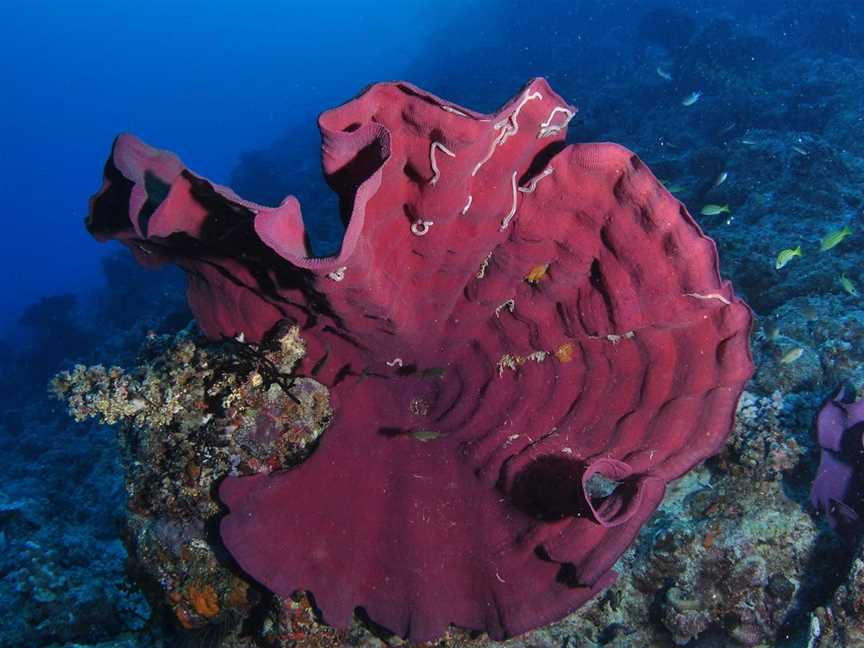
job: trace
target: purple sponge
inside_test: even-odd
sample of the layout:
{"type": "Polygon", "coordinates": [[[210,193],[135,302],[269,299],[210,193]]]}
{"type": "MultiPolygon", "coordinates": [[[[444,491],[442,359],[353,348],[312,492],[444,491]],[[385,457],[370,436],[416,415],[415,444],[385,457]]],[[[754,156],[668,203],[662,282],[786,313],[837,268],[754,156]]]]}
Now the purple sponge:
{"type": "Polygon", "coordinates": [[[864,501],[864,418],[864,398],[851,403],[843,402],[847,391],[842,387],[838,393],[827,401],[817,416],[817,440],[822,450],[819,468],[811,490],[811,499],[818,511],[826,516],[831,527],[846,535],[854,534],[862,526],[862,512],[864,501]]]}

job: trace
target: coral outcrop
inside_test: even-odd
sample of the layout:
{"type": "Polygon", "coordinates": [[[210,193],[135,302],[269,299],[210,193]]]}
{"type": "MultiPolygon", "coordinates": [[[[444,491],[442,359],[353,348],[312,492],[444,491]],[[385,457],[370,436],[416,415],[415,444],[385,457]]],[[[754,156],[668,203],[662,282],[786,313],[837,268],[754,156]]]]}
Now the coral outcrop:
{"type": "Polygon", "coordinates": [[[55,377],[51,388],[78,421],[89,418],[120,424],[128,498],[128,528],[136,572],[146,581],[155,584],[181,627],[191,631],[231,634],[261,599],[246,580],[235,573],[211,541],[208,529],[222,513],[215,495],[217,483],[227,475],[265,474],[297,464],[309,453],[331,419],[328,390],[310,378],[295,378],[293,368],[306,351],[296,327],[282,329],[259,345],[233,339],[216,346],[190,331],[174,336],[151,336],[144,345],[137,369],[80,365],[55,377]]]}

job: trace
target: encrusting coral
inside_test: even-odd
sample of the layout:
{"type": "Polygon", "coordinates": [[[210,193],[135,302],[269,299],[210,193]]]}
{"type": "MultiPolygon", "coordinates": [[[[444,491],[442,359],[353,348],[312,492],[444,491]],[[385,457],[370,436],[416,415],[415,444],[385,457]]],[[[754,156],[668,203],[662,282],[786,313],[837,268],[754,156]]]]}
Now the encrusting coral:
{"type": "Polygon", "coordinates": [[[212,344],[189,330],[174,336],[149,336],[143,347],[139,366],[131,370],[80,365],[57,375],[50,385],[55,396],[67,403],[71,415],[78,421],[93,417],[106,424],[121,424],[129,512],[128,527],[136,568],[145,579],[156,582],[180,625],[187,630],[228,625],[246,616],[259,599],[246,580],[231,571],[208,540],[207,523],[221,513],[214,495],[216,483],[227,474],[239,475],[265,473],[295,465],[307,455],[331,418],[328,389],[309,378],[295,378],[291,372],[306,350],[296,327],[282,328],[256,346],[240,338],[212,344]]]}

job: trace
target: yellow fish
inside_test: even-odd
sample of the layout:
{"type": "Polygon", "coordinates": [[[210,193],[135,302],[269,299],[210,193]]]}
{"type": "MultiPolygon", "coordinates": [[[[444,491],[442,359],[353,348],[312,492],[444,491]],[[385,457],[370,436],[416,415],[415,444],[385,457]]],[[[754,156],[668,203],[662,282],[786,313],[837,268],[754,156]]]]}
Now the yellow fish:
{"type": "Polygon", "coordinates": [[[775,263],[775,269],[780,270],[795,257],[802,257],[802,251],[800,245],[793,249],[791,248],[784,249],[777,255],[775,263]]]}
{"type": "Polygon", "coordinates": [[[726,213],[730,213],[730,209],[728,205],[707,204],[702,208],[700,214],[708,216],[712,216],[721,214],[726,213]]]}
{"type": "Polygon", "coordinates": [[[785,352],[781,357],[779,361],[783,364],[790,364],[800,358],[803,353],[803,348],[799,347],[795,347],[785,352]]]}
{"type": "Polygon", "coordinates": [[[841,229],[827,234],[822,240],[820,246],[820,251],[826,251],[831,249],[838,245],[845,237],[852,233],[852,231],[847,224],[841,229]]]}
{"type": "Polygon", "coordinates": [[[846,292],[852,296],[857,297],[859,294],[854,283],[844,274],[842,274],[839,281],[841,285],[846,292]]]}
{"type": "Polygon", "coordinates": [[[694,91],[689,95],[682,100],[681,104],[686,107],[692,106],[694,104],[700,99],[702,95],[702,91],[694,91]]]}

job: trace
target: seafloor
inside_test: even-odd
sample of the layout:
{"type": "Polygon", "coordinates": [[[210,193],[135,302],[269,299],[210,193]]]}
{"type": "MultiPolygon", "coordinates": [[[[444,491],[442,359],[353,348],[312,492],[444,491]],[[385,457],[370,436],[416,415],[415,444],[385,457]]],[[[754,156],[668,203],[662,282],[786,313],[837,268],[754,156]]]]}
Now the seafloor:
{"type": "MultiPolygon", "coordinates": [[[[864,646],[864,551],[859,538],[841,539],[814,512],[808,496],[819,457],[812,430],[817,409],[841,384],[864,389],[864,310],[861,303],[864,194],[864,26],[844,3],[818,2],[794,10],[733,20],[730,15],[669,13],[664,20],[645,19],[624,48],[620,32],[594,33],[591,44],[559,36],[542,57],[535,49],[527,61],[510,52],[507,66],[490,62],[445,76],[435,70],[458,68],[442,45],[433,64],[418,64],[413,82],[480,111],[493,109],[535,75],[542,74],[581,111],[570,127],[568,141],[616,141],[634,150],[690,210],[719,247],[722,271],[755,312],[752,346],[757,369],[742,398],[733,432],[723,452],[673,485],[663,504],[618,564],[619,582],[573,615],[503,644],[511,647],[740,646],[864,646]],[[820,253],[822,238],[848,224],[852,232],[838,246],[820,253]],[[778,252],[801,245],[803,254],[776,270],[778,252]],[[698,215],[707,204],[729,205],[729,214],[698,215]],[[681,103],[695,89],[703,93],[690,107],[681,103]]],[[[230,364],[231,347],[209,348],[190,323],[180,272],[140,270],[125,251],[105,259],[106,286],[89,296],[49,296],[27,309],[20,322],[30,332],[27,344],[0,343],[0,442],[5,460],[0,498],[0,646],[328,646],[401,644],[359,620],[351,631],[338,633],[317,624],[307,598],[280,601],[238,576],[205,520],[218,513],[194,454],[161,455],[142,430],[172,429],[187,444],[195,442],[189,417],[203,418],[191,391],[177,397],[181,408],[174,418],[111,407],[117,386],[149,381],[158,391],[189,367],[181,382],[192,391],[201,358],[230,364]],[[77,382],[101,397],[101,408],[70,399],[80,414],[139,424],[104,427],[95,418],[74,422],[46,386],[53,375],[76,364],[123,367],[124,373],[79,370],[77,382]]],[[[235,169],[233,187],[247,198],[273,203],[287,193],[299,193],[306,203],[332,209],[308,133],[290,132],[269,150],[249,152],[235,169]]],[[[546,26],[514,21],[513,32],[496,35],[501,43],[544,39],[546,26]]],[[[303,433],[313,436],[327,412],[310,391],[303,433]]],[[[484,646],[494,642],[454,630],[434,646],[484,646]]],[[[301,459],[308,438],[299,435],[283,450],[286,461],[301,459]]],[[[450,25],[445,38],[456,38],[466,26],[450,25]]],[[[72,374],[58,388],[69,399],[72,374]]],[[[320,238],[337,238],[325,228],[320,238]]]]}

